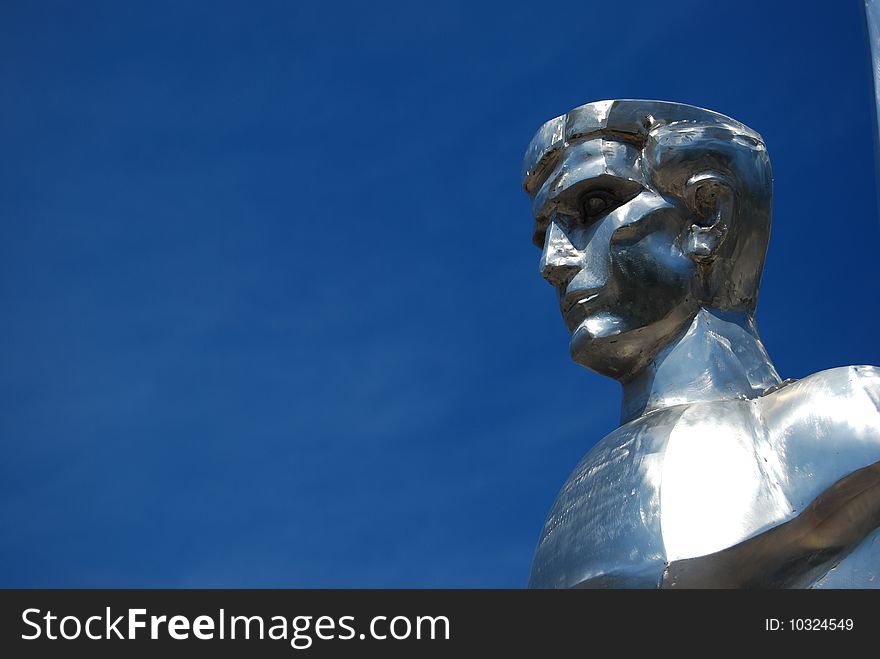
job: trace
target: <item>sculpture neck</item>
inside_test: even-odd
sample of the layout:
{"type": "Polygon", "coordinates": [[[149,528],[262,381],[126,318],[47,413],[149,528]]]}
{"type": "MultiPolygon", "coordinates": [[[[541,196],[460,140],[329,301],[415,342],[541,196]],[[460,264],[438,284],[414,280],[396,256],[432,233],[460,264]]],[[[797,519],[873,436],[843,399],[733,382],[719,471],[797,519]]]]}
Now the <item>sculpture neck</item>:
{"type": "Polygon", "coordinates": [[[653,411],[675,405],[729,399],[749,399],[762,395],[769,387],[780,384],[780,378],[761,341],[752,314],[748,312],[730,312],[701,308],[688,326],[658,354],[656,358],[632,378],[623,384],[622,424],[653,411]]]}

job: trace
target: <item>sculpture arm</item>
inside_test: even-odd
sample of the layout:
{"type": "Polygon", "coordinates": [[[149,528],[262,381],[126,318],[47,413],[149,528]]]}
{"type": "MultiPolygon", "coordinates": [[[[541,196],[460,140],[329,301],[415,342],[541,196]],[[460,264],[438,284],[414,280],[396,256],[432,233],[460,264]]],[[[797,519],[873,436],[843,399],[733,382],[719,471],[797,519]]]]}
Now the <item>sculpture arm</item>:
{"type": "Polygon", "coordinates": [[[839,480],[820,495],[798,516],[757,536],[714,554],[670,563],[664,573],[660,588],[778,588],[806,586],[827,571],[833,563],[841,559],[869,534],[880,526],[880,462],[876,462],[839,480]]]}

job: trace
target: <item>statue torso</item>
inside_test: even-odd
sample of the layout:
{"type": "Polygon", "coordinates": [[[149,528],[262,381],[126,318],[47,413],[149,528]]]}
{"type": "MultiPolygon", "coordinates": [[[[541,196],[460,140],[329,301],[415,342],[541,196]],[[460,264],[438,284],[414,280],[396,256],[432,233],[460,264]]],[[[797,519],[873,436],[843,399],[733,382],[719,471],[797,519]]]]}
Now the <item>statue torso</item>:
{"type": "MultiPolygon", "coordinates": [[[[578,465],[562,489],[546,521],[533,564],[530,587],[657,587],[669,562],[711,554],[735,545],[794,517],[831,485],[859,468],[880,461],[880,368],[847,367],[821,372],[754,400],[729,400],[681,405],[658,410],[625,424],[601,440],[578,465]]],[[[875,531],[828,573],[809,585],[816,587],[880,587],[880,533],[875,531]]]]}

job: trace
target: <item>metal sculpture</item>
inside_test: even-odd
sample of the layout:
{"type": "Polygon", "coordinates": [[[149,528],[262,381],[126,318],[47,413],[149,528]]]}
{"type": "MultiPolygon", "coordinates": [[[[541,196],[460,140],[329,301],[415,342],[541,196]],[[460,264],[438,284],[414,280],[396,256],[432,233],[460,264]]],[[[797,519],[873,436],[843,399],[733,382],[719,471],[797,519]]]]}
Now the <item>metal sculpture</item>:
{"type": "Polygon", "coordinates": [[[590,103],[546,123],[532,140],[524,161],[524,186],[532,199],[541,275],[557,289],[574,361],[623,384],[622,425],[593,447],[566,481],[544,525],[532,567],[530,587],[880,587],[880,369],[869,366],[838,367],[795,381],[781,381],[759,337],[753,314],[770,231],[772,182],[769,158],[761,135],[732,118],[690,105],[657,101],[623,100],[590,103]]]}

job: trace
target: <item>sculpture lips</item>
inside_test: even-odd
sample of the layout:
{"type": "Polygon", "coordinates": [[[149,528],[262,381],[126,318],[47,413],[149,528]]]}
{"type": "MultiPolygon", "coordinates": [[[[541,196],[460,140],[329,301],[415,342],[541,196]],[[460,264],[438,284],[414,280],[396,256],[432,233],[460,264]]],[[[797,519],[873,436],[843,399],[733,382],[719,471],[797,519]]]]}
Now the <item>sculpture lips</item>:
{"type": "Polygon", "coordinates": [[[597,298],[600,293],[595,289],[572,292],[565,296],[559,305],[565,322],[570,331],[573,331],[580,323],[586,315],[585,305],[597,298]]]}

